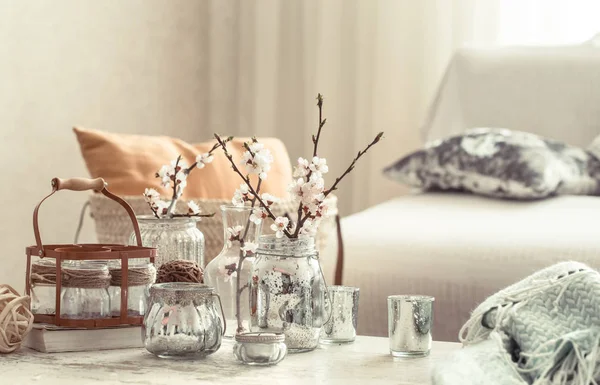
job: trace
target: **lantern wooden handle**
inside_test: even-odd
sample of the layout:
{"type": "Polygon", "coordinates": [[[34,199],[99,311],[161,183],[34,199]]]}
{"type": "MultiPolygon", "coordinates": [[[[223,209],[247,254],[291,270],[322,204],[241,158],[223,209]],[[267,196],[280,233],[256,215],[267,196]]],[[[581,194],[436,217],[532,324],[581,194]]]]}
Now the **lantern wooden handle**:
{"type": "Polygon", "coordinates": [[[107,185],[103,178],[98,178],[94,179],[82,178],[76,178],[66,179],[54,178],[52,181],[52,186],[57,190],[65,190],[80,191],[93,190],[97,192],[101,192],[107,185]]]}
{"type": "Polygon", "coordinates": [[[93,190],[102,194],[120,204],[128,213],[133,225],[134,231],[136,236],[137,246],[142,246],[141,235],[136,217],[134,212],[130,205],[123,199],[113,194],[107,190],[107,183],[101,178],[92,179],[84,178],[76,178],[66,179],[54,178],[52,181],[52,192],[48,195],[35,207],[33,215],[33,221],[34,233],[40,258],[45,256],[39,229],[38,216],[40,207],[43,202],[59,190],[65,190],[80,191],[93,190]]]}

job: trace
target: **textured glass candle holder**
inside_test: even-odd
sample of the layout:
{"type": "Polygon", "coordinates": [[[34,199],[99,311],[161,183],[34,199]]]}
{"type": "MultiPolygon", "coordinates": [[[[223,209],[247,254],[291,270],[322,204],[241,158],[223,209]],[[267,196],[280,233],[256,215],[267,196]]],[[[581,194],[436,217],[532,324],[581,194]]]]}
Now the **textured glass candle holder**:
{"type": "Polygon", "coordinates": [[[389,333],[390,353],[395,357],[418,357],[427,356],[430,352],[432,343],[431,328],[433,320],[433,306],[434,298],[429,296],[411,295],[395,295],[388,297],[388,327],[389,333]]]}
{"type": "Polygon", "coordinates": [[[235,336],[234,354],[237,359],[244,364],[248,365],[263,366],[275,365],[285,358],[287,351],[287,347],[285,343],[285,335],[281,333],[242,333],[235,336]]]}
{"type": "Polygon", "coordinates": [[[320,343],[349,343],[354,341],[356,337],[357,320],[359,296],[359,288],[344,286],[329,286],[328,289],[331,302],[331,316],[321,330],[320,343]]]}

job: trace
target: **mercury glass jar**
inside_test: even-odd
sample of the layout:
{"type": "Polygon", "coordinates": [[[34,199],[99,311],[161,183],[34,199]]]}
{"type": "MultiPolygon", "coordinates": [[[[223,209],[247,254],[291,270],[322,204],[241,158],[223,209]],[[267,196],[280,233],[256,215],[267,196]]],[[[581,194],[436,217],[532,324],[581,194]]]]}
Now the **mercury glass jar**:
{"type": "Polygon", "coordinates": [[[283,360],[286,356],[287,348],[284,342],[286,337],[282,334],[268,333],[242,333],[235,336],[234,354],[237,359],[243,363],[248,365],[267,366],[276,364],[283,360]]]}
{"type": "MultiPolygon", "coordinates": [[[[196,262],[200,267],[204,267],[204,246],[205,242],[203,233],[195,226],[200,218],[190,217],[163,218],[159,219],[152,216],[137,216],[142,239],[142,246],[147,247],[157,247],[157,254],[155,260],[155,265],[158,269],[163,263],[173,260],[182,259],[196,262]]],[[[137,245],[135,233],[132,233],[129,240],[129,245],[137,245]]],[[[144,262],[133,260],[133,263],[144,262]]]]}
{"type": "Polygon", "coordinates": [[[106,318],[110,317],[110,300],[108,289],[110,282],[110,274],[106,263],[82,261],[74,263],[67,267],[63,264],[62,271],[61,318],[80,319],[89,319],[106,318]]]}
{"type": "Polygon", "coordinates": [[[260,234],[261,226],[254,223],[249,220],[252,211],[251,207],[221,206],[223,220],[224,246],[221,252],[207,266],[204,273],[204,282],[215,289],[221,298],[228,327],[225,333],[225,337],[231,338],[235,335],[238,328],[237,314],[236,287],[243,288],[240,295],[239,308],[242,331],[249,331],[249,320],[250,316],[248,290],[247,286],[254,258],[248,257],[242,260],[241,274],[237,274],[237,268],[240,261],[240,241],[230,242],[228,228],[238,227],[245,241],[255,243],[260,234]]]}
{"type": "MultiPolygon", "coordinates": [[[[147,299],[151,285],[155,282],[156,276],[156,270],[152,263],[142,263],[129,266],[128,270],[127,311],[127,317],[137,317],[144,316],[146,309],[147,299]]],[[[109,289],[111,312],[112,317],[119,317],[121,314],[121,290],[122,272],[120,262],[110,269],[111,277],[111,281],[109,289]]]]}
{"type": "Polygon", "coordinates": [[[149,306],[144,319],[142,331],[142,337],[146,350],[162,358],[169,358],[202,357],[214,353],[220,348],[225,327],[222,323],[222,310],[219,297],[212,288],[202,284],[192,283],[161,283],[153,285],[150,289],[149,306]],[[217,306],[217,300],[219,300],[219,310],[217,306]]]}
{"type": "Polygon", "coordinates": [[[33,314],[54,315],[56,311],[56,263],[54,259],[48,258],[46,259],[40,259],[32,263],[30,280],[31,284],[31,293],[32,301],[31,305],[33,314]]]}
{"type": "Polygon", "coordinates": [[[278,239],[272,235],[260,236],[259,245],[252,271],[250,286],[251,331],[258,332],[284,333],[286,346],[290,352],[300,352],[313,350],[317,347],[322,326],[328,320],[325,309],[326,285],[320,266],[314,240],[310,238],[289,239],[285,237],[278,239]]]}

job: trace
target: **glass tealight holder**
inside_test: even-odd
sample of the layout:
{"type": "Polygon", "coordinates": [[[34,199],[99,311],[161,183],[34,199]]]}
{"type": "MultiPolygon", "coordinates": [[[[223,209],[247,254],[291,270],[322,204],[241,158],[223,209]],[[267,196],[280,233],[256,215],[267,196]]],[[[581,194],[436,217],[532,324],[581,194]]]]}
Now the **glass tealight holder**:
{"type": "Polygon", "coordinates": [[[433,321],[433,306],[434,298],[430,296],[414,295],[395,295],[388,297],[388,324],[390,349],[390,353],[395,357],[418,357],[427,356],[430,352],[432,344],[431,328],[433,321]]]}
{"type": "Polygon", "coordinates": [[[247,365],[264,366],[275,365],[285,358],[287,351],[287,347],[285,343],[285,335],[281,333],[259,333],[243,333],[235,335],[234,355],[240,362],[247,365]]]}
{"type": "Polygon", "coordinates": [[[106,263],[83,261],[71,264],[62,266],[61,318],[74,319],[85,319],[110,318],[110,300],[108,289],[110,282],[110,274],[106,263]]]}
{"type": "MultiPolygon", "coordinates": [[[[144,316],[147,305],[147,298],[149,295],[149,290],[156,278],[156,270],[152,264],[148,263],[138,263],[133,265],[129,265],[128,271],[127,312],[127,317],[137,317],[144,316]]],[[[111,281],[109,289],[111,308],[111,315],[119,318],[121,309],[121,285],[122,273],[119,262],[115,267],[110,269],[111,277],[111,281]]]]}
{"type": "Polygon", "coordinates": [[[329,286],[328,290],[331,303],[331,315],[328,321],[326,322],[321,330],[320,342],[329,344],[338,343],[349,343],[355,341],[356,335],[359,296],[359,288],[344,286],[329,286]]]}
{"type": "Polygon", "coordinates": [[[40,259],[33,263],[32,263],[30,279],[31,285],[31,295],[32,301],[31,305],[33,314],[50,315],[54,315],[56,311],[56,263],[54,259],[48,258],[46,259],[40,259]]]}

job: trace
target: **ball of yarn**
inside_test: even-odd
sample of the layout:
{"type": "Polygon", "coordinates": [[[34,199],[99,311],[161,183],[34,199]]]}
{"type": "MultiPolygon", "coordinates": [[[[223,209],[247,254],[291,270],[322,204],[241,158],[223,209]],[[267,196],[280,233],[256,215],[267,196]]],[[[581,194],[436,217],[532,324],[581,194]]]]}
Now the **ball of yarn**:
{"type": "Polygon", "coordinates": [[[203,283],[203,270],[196,262],[185,260],[174,260],[162,264],[158,270],[157,275],[156,283],[177,282],[184,282],[203,283]]]}
{"type": "Polygon", "coordinates": [[[8,285],[0,285],[0,353],[10,353],[18,349],[21,345],[25,337],[32,329],[34,317],[30,309],[30,296],[20,296],[17,291],[8,285]]]}

